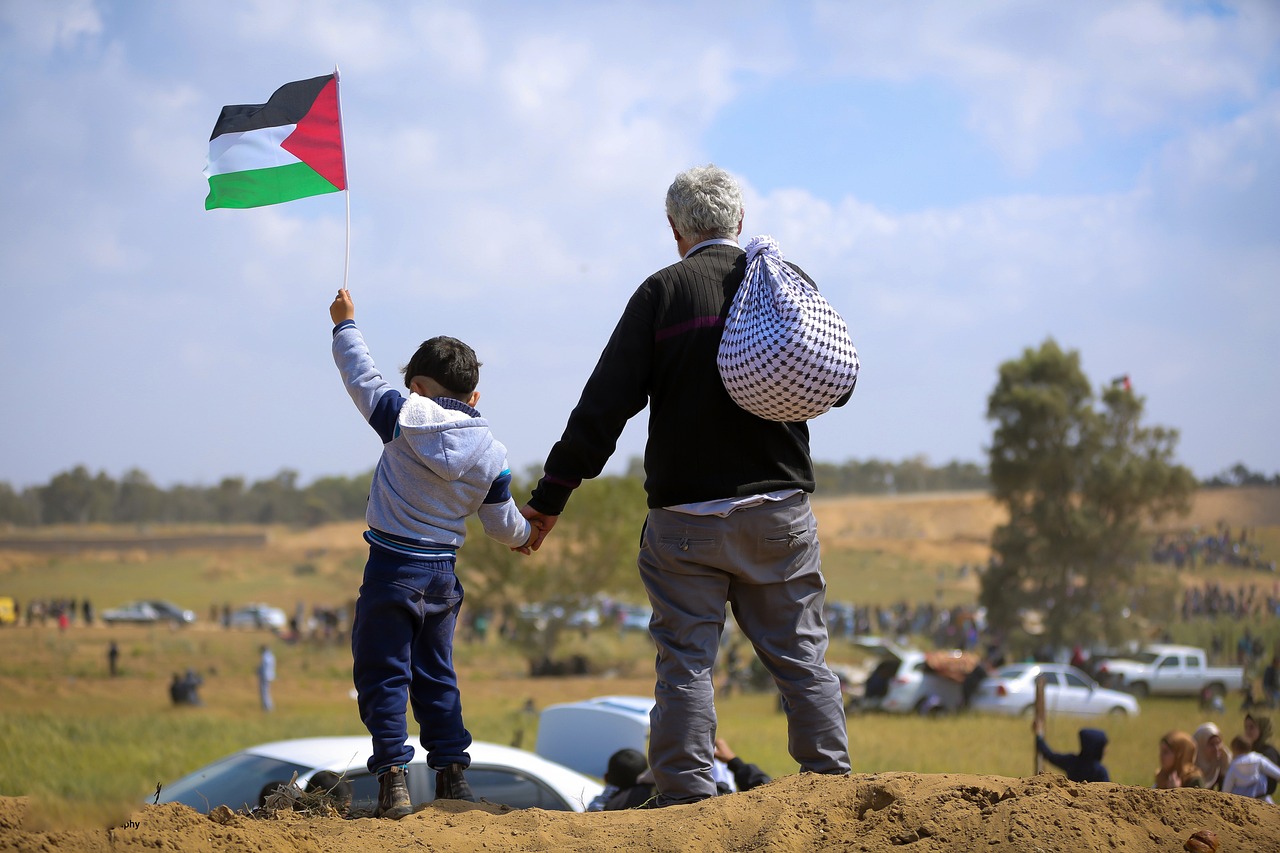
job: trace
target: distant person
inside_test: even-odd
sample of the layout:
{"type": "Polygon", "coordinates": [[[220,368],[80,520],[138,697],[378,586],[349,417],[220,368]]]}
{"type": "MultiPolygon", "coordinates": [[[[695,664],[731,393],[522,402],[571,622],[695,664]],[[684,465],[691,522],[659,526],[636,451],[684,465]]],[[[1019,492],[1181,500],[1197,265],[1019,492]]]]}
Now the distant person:
{"type": "MultiPolygon", "coordinates": [[[[1249,713],[1244,717],[1244,737],[1250,742],[1252,750],[1263,756],[1275,764],[1280,765],[1280,752],[1271,741],[1272,733],[1272,726],[1270,718],[1264,715],[1256,715],[1249,713]]],[[[1274,794],[1277,786],[1277,781],[1268,777],[1267,782],[1267,796],[1274,794]]]]}
{"type": "Polygon", "coordinates": [[[650,275],[632,295],[544,466],[544,473],[522,511],[539,526],[535,549],[553,528],[579,484],[601,474],[627,421],[648,407],[648,435],[644,459],[648,510],[638,557],[639,572],[654,610],[649,632],[657,647],[655,700],[648,751],[661,806],[696,802],[718,793],[712,769],[716,720],[712,675],[730,601],[736,621],[779,690],[788,719],[788,749],[803,771],[846,776],[851,769],[841,683],[825,662],[830,637],[823,612],[826,593],[816,521],[808,498],[815,485],[807,422],[770,421],[745,411],[729,394],[716,363],[726,317],[747,273],[748,257],[738,243],[744,212],[741,187],[725,170],[709,165],[678,173],[666,192],[667,223],[680,260],[650,275]]]}
{"type": "Polygon", "coordinates": [[[120,654],[118,645],[116,640],[110,641],[107,653],[109,676],[113,678],[118,676],[119,672],[118,663],[120,654]]]}
{"type": "Polygon", "coordinates": [[[263,644],[260,649],[260,655],[257,670],[257,675],[259,686],[261,707],[263,711],[270,712],[274,707],[271,689],[276,676],[276,658],[268,645],[263,644]]]}
{"type": "Polygon", "coordinates": [[[1252,749],[1251,743],[1245,736],[1237,735],[1231,742],[1232,759],[1222,786],[1223,793],[1232,793],[1272,803],[1268,790],[1269,781],[1273,786],[1280,777],[1280,766],[1252,749]]]}
{"type": "Polygon", "coordinates": [[[455,573],[456,551],[465,543],[466,517],[476,513],[486,534],[509,547],[526,548],[534,539],[535,528],[522,516],[509,491],[511,477],[504,447],[491,434],[488,421],[476,410],[480,362],[471,348],[455,338],[440,336],[424,341],[403,370],[407,399],[382,378],[354,321],[355,309],[348,290],[341,289],[330,306],[333,357],[353,402],[384,444],[373,478],[366,513],[369,552],[352,626],[353,673],[361,717],[374,742],[368,768],[379,777],[378,816],[399,819],[411,813],[412,805],[405,782],[405,768],[415,751],[407,742],[406,703],[411,705],[431,767],[436,770],[436,799],[476,800],[465,777],[472,737],[465,726],[451,648],[464,590],[455,573]]]}
{"type": "Polygon", "coordinates": [[[1262,687],[1267,707],[1272,710],[1280,708],[1280,657],[1274,656],[1262,674],[1262,687]]]}
{"type": "Polygon", "coordinates": [[[1103,758],[1108,739],[1104,731],[1093,728],[1081,728],[1078,734],[1080,746],[1080,752],[1076,754],[1052,752],[1042,734],[1036,734],[1036,747],[1038,754],[1051,764],[1064,771],[1068,779],[1075,782],[1111,782],[1109,773],[1103,762],[1103,758]]]}
{"type": "Polygon", "coordinates": [[[1193,735],[1197,749],[1196,763],[1201,772],[1201,786],[1206,789],[1221,790],[1224,778],[1232,759],[1226,748],[1217,725],[1211,722],[1206,722],[1197,728],[1193,735]]]}
{"type": "Polygon", "coordinates": [[[202,706],[203,702],[199,694],[199,689],[203,683],[203,679],[193,668],[188,668],[184,674],[183,681],[186,703],[195,706],[202,706]]]}
{"type": "Polygon", "coordinates": [[[1159,768],[1156,774],[1154,787],[1164,789],[1190,787],[1201,788],[1201,775],[1196,763],[1196,747],[1194,739],[1185,732],[1174,730],[1164,734],[1159,743],[1159,768]]]}

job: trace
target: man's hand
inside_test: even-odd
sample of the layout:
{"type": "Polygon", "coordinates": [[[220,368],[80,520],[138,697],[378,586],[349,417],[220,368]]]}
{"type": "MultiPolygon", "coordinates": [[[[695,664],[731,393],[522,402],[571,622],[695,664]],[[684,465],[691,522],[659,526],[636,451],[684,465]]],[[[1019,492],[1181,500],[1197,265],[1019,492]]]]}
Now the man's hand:
{"type": "Polygon", "coordinates": [[[713,757],[727,764],[737,757],[724,739],[717,737],[714,742],[714,750],[713,757]]]}
{"type": "Polygon", "coordinates": [[[532,524],[533,532],[529,540],[521,547],[511,549],[524,554],[528,554],[539,549],[543,541],[558,521],[558,516],[542,514],[527,504],[519,511],[532,524]]]}
{"type": "Polygon", "coordinates": [[[332,321],[335,326],[346,320],[354,320],[355,312],[354,305],[348,290],[344,288],[339,290],[329,309],[332,321]]]}

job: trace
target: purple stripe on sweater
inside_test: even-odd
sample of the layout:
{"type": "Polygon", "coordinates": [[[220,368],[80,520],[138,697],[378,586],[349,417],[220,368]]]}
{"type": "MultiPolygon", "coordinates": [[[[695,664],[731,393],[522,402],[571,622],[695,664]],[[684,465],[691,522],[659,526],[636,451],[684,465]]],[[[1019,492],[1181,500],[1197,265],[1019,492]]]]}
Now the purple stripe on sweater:
{"type": "Polygon", "coordinates": [[[722,325],[722,319],[718,316],[703,316],[672,326],[658,330],[655,334],[655,341],[660,341],[701,328],[713,328],[722,325]]]}

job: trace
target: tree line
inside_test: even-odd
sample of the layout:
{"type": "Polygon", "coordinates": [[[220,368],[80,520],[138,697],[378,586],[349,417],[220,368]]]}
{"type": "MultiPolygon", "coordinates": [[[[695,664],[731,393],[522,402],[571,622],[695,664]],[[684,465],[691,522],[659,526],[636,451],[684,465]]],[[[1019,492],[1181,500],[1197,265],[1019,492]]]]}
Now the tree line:
{"type": "MultiPolygon", "coordinates": [[[[306,526],[363,518],[373,470],[353,477],[333,476],[320,478],[307,485],[300,484],[298,472],[285,469],[270,478],[250,483],[239,477],[226,477],[214,486],[177,485],[166,489],[155,484],[146,472],[134,468],[118,480],[101,471],[93,475],[84,464],[54,475],[48,483],[19,490],[0,480],[0,524],[21,527],[69,524],[274,524],[306,526]]],[[[954,461],[934,467],[922,456],[896,462],[877,460],[814,464],[819,495],[865,494],[870,495],[934,491],[965,491],[989,489],[987,470],[974,463],[954,461]]],[[[643,482],[642,467],[637,458],[622,478],[643,482]]],[[[525,480],[535,482],[538,472],[530,469],[525,480]]]]}
{"type": "MultiPolygon", "coordinates": [[[[80,465],[52,477],[47,484],[16,490],[8,482],[0,481],[0,525],[19,527],[68,524],[278,524],[306,526],[363,518],[373,470],[353,477],[335,476],[323,477],[303,486],[296,471],[283,470],[270,478],[250,483],[239,477],[226,477],[214,486],[177,485],[167,489],[156,485],[145,472],[133,468],[118,481],[102,471],[92,475],[86,466],[80,465]]],[[[819,496],[900,494],[945,491],[991,491],[992,483],[988,468],[973,462],[952,461],[932,466],[923,455],[896,462],[877,459],[814,463],[819,496]]],[[[1240,463],[1198,483],[1207,488],[1254,486],[1280,487],[1280,472],[1269,477],[1240,463]]],[[[643,469],[636,458],[624,478],[643,482],[643,469]]],[[[537,471],[531,468],[526,478],[530,484],[537,479],[537,471]]]]}

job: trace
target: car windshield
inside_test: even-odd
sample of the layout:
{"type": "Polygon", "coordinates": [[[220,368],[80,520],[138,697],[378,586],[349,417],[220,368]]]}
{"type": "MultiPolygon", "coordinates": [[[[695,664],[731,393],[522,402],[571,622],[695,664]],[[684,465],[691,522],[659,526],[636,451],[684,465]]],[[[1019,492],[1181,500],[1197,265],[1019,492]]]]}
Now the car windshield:
{"type": "Polygon", "coordinates": [[[238,753],[218,761],[172,783],[161,790],[159,802],[179,802],[206,813],[219,805],[226,805],[234,809],[256,806],[259,794],[268,783],[289,783],[295,772],[301,774],[311,769],[306,766],[250,753],[238,753]]]}
{"type": "Polygon", "coordinates": [[[1028,671],[1029,667],[1025,665],[1014,665],[1000,668],[995,674],[995,677],[1007,680],[1016,680],[1022,677],[1028,671]]]}

